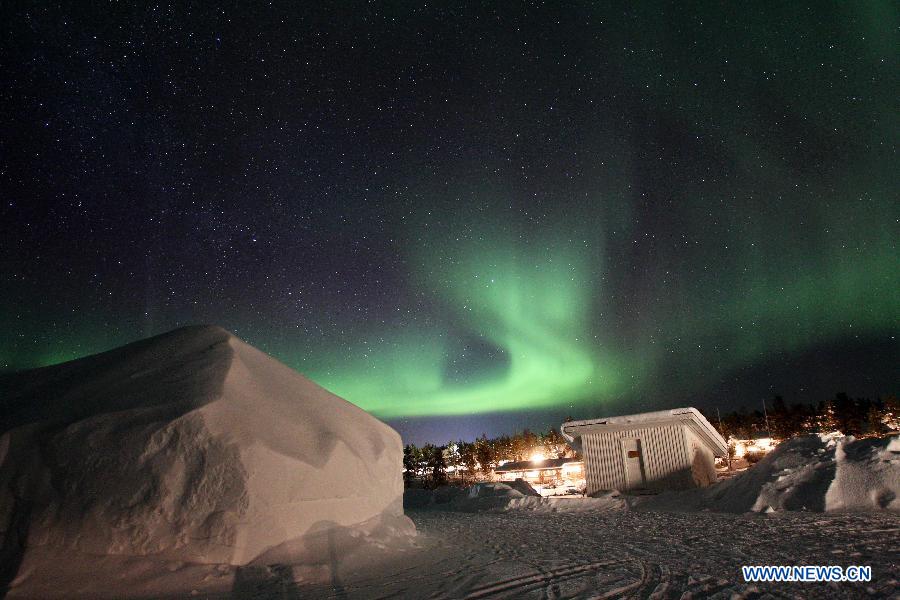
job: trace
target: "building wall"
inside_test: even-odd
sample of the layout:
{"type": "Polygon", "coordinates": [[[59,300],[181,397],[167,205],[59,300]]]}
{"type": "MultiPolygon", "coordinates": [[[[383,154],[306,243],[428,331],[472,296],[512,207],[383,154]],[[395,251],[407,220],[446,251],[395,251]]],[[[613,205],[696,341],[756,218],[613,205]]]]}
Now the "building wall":
{"type": "Polygon", "coordinates": [[[716,482],[715,457],[713,453],[701,440],[701,439],[688,428],[685,428],[686,436],[686,447],[692,466],[692,476],[693,484],[700,487],[704,487],[712,484],[716,482]]]}
{"type": "Polygon", "coordinates": [[[625,438],[639,438],[641,442],[647,489],[676,489],[694,486],[691,471],[691,458],[688,453],[687,429],[681,423],[608,432],[588,433],[582,436],[582,446],[585,462],[585,474],[588,495],[605,490],[623,490],[626,486],[624,459],[621,440],[625,438]]]}

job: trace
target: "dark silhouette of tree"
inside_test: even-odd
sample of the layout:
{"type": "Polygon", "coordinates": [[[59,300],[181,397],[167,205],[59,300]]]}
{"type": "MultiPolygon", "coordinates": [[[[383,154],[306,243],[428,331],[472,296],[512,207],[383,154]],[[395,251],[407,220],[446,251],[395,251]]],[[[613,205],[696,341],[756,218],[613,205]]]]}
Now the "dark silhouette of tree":
{"type": "Polygon", "coordinates": [[[493,444],[484,434],[475,441],[475,456],[480,467],[482,473],[485,477],[489,477],[496,463],[496,459],[493,444]]]}
{"type": "Polygon", "coordinates": [[[772,407],[768,414],[769,425],[772,437],[778,439],[785,439],[792,436],[791,426],[789,416],[789,411],[783,397],[779,395],[775,395],[772,401],[772,407]]]}
{"type": "Polygon", "coordinates": [[[883,399],[880,420],[886,430],[895,433],[900,432],[900,400],[894,395],[889,395],[883,399]]]}
{"type": "Polygon", "coordinates": [[[810,405],[799,403],[795,403],[790,408],[787,419],[788,421],[787,429],[789,437],[808,433],[807,424],[813,414],[813,410],[810,405]]]}
{"type": "Polygon", "coordinates": [[[450,442],[444,446],[443,454],[447,469],[453,472],[454,476],[458,476],[460,467],[462,466],[461,460],[459,452],[458,444],[454,442],[450,442]]]}
{"type": "Polygon", "coordinates": [[[804,424],[811,411],[808,406],[801,404],[795,404],[790,407],[788,407],[783,397],[776,395],[772,401],[772,408],[768,415],[772,436],[776,439],[783,440],[799,435],[804,432],[804,424]]]}
{"type": "Polygon", "coordinates": [[[828,400],[820,401],[813,415],[810,430],[816,432],[826,432],[833,431],[839,428],[833,400],[829,399],[828,400]]]}
{"type": "Polygon", "coordinates": [[[875,435],[881,435],[892,432],[886,425],[884,417],[885,413],[885,403],[879,399],[874,400],[876,401],[870,402],[866,410],[865,421],[865,427],[868,433],[875,435]]]}
{"type": "Polygon", "coordinates": [[[837,393],[832,403],[834,420],[838,429],[845,434],[851,434],[858,433],[855,426],[855,410],[854,401],[844,392],[837,393]]]}
{"type": "Polygon", "coordinates": [[[541,443],[547,456],[555,458],[560,458],[565,456],[569,447],[566,441],[560,433],[555,428],[551,427],[541,437],[541,443]]]}
{"type": "Polygon", "coordinates": [[[421,480],[423,464],[423,457],[422,450],[412,444],[404,446],[403,462],[404,470],[404,482],[406,487],[410,487],[414,481],[421,480]]]}
{"type": "Polygon", "coordinates": [[[736,454],[736,445],[734,440],[729,440],[727,447],[727,464],[730,472],[733,468],[733,461],[736,454]]]}
{"type": "Polygon", "coordinates": [[[465,471],[462,477],[464,482],[470,482],[475,480],[478,463],[478,459],[476,455],[476,444],[471,442],[459,441],[457,444],[461,465],[465,467],[465,471]]]}
{"type": "Polygon", "coordinates": [[[424,467],[424,472],[426,487],[434,488],[447,482],[446,465],[443,454],[443,448],[430,444],[426,444],[421,450],[424,467]]]}
{"type": "Polygon", "coordinates": [[[514,437],[504,435],[492,440],[493,452],[494,459],[498,463],[503,460],[512,460],[511,456],[514,454],[514,437]]]}
{"type": "Polygon", "coordinates": [[[509,453],[507,459],[515,461],[519,461],[524,460],[528,457],[529,449],[527,446],[527,442],[524,436],[524,433],[517,433],[511,437],[509,453]]]}

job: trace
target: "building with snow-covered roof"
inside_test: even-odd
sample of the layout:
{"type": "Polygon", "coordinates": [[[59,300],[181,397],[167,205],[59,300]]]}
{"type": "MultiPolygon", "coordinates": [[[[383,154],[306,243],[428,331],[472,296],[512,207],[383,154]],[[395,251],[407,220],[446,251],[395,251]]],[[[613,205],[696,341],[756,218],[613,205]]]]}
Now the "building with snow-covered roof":
{"type": "Polygon", "coordinates": [[[583,455],[588,495],[607,490],[652,490],[679,489],[712,484],[716,479],[714,457],[727,455],[727,443],[700,412],[689,407],[640,414],[567,422],[562,424],[561,433],[572,446],[583,455]]]}

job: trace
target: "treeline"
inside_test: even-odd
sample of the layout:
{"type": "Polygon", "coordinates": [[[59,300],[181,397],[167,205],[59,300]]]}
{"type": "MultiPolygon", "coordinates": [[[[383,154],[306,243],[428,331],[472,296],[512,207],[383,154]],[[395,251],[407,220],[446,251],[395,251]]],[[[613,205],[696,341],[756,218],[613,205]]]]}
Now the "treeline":
{"type": "Polygon", "coordinates": [[[776,439],[784,439],[807,433],[836,431],[855,436],[880,435],[900,431],[900,404],[895,396],[890,396],[884,399],[851,398],[845,393],[837,393],[833,399],[821,401],[817,405],[798,403],[788,405],[782,397],[777,395],[765,402],[765,413],[761,407],[752,411],[742,410],[723,415],[720,423],[715,414],[703,413],[725,438],[748,439],[760,434],[767,434],[776,439]]]}
{"type": "MultiPolygon", "coordinates": [[[[783,439],[807,433],[838,431],[853,436],[878,435],[900,431],[900,404],[894,395],[883,399],[851,398],[845,393],[837,393],[834,398],[820,402],[816,405],[797,403],[788,405],[782,396],[776,396],[765,403],[765,414],[761,408],[750,411],[744,409],[723,415],[720,421],[715,413],[701,411],[725,438],[749,439],[758,434],[783,439]]],[[[501,462],[529,460],[537,451],[549,458],[574,457],[575,453],[558,431],[552,427],[542,434],[526,430],[511,436],[488,438],[484,435],[472,442],[459,441],[440,446],[430,444],[420,447],[411,444],[404,447],[404,479],[407,486],[420,485],[433,488],[451,481],[464,484],[491,477],[493,469],[501,462]]]]}
{"type": "Polygon", "coordinates": [[[410,444],[404,447],[404,476],[406,485],[411,486],[413,482],[431,488],[453,481],[466,484],[490,476],[493,470],[500,462],[529,460],[538,451],[548,458],[574,457],[574,453],[557,430],[552,427],[543,433],[535,433],[527,429],[520,433],[489,438],[484,435],[471,442],[461,440],[442,446],[427,444],[421,447],[410,444]]]}

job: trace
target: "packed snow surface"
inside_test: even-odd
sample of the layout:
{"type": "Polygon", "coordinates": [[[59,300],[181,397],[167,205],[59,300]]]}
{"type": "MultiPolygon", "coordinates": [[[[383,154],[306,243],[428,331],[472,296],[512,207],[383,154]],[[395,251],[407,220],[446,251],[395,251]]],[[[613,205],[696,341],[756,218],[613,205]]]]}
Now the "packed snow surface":
{"type": "Polygon", "coordinates": [[[861,440],[808,436],[788,441],[746,472],[709,488],[647,496],[622,496],[612,491],[596,498],[540,498],[511,494],[503,484],[480,484],[466,491],[433,493],[443,501],[422,502],[428,493],[418,490],[419,507],[409,512],[418,527],[417,551],[407,551],[400,560],[375,572],[345,573],[339,583],[299,588],[314,598],[533,598],[538,599],[665,598],[825,598],[900,598],[900,518],[897,504],[900,446],[897,437],[861,440]],[[748,583],[742,579],[742,565],[871,565],[873,581],[856,583],[748,583]]]}
{"type": "Polygon", "coordinates": [[[610,510],[580,512],[535,512],[524,510],[465,512],[429,509],[408,512],[419,530],[415,548],[405,551],[393,561],[375,570],[341,570],[333,582],[295,587],[295,596],[256,595],[245,598],[313,598],[350,600],[384,598],[488,599],[492,600],[635,599],[804,599],[897,598],[900,593],[900,523],[892,513],[775,513],[657,512],[610,510]],[[741,576],[741,565],[871,565],[874,579],[866,583],[746,583],[741,576]]]}
{"type": "MultiPolygon", "coordinates": [[[[87,575],[107,565],[122,589],[129,589],[128,573],[146,574],[164,563],[172,572],[187,569],[186,565],[218,565],[224,576],[240,565],[281,563],[308,564],[338,560],[361,540],[380,540],[412,533],[412,524],[402,516],[402,447],[399,435],[388,426],[218,327],[189,327],[89,358],[0,378],[0,537],[0,596],[6,582],[13,586],[9,597],[52,594],[58,569],[51,565],[62,558],[85,596],[98,595],[87,575]]],[[[117,595],[113,586],[102,593],[117,595]]]]}

